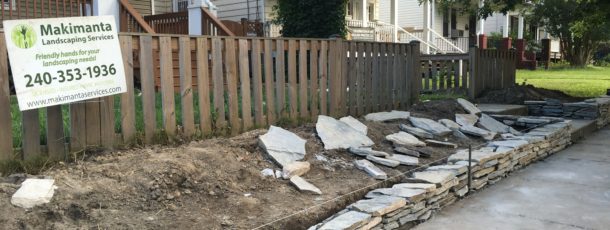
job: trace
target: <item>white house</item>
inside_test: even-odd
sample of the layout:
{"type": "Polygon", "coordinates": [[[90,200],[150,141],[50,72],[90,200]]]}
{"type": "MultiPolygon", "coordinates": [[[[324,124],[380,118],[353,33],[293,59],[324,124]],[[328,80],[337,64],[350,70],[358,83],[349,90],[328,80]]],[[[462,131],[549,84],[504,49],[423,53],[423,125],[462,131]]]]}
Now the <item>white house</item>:
{"type": "MultiPolygon", "coordinates": [[[[463,53],[468,51],[469,41],[468,35],[470,30],[469,19],[469,15],[462,14],[455,9],[444,9],[439,6],[436,1],[420,3],[418,0],[401,0],[397,2],[397,24],[401,33],[400,40],[414,40],[413,35],[423,41],[422,42],[429,43],[431,50],[427,52],[436,52],[463,53]]],[[[379,21],[390,21],[391,17],[391,11],[389,11],[392,0],[379,0],[380,4],[379,21]]]]}
{"type": "Polygon", "coordinates": [[[560,54],[560,44],[559,39],[553,37],[548,34],[544,28],[540,27],[532,26],[528,26],[523,17],[519,12],[510,12],[505,15],[501,13],[496,13],[484,20],[484,32],[488,37],[494,33],[502,34],[502,37],[508,37],[512,34],[517,34],[517,39],[523,39],[526,31],[533,33],[532,38],[533,39],[539,42],[542,39],[546,38],[551,39],[551,47],[550,49],[551,53],[560,54]]]}

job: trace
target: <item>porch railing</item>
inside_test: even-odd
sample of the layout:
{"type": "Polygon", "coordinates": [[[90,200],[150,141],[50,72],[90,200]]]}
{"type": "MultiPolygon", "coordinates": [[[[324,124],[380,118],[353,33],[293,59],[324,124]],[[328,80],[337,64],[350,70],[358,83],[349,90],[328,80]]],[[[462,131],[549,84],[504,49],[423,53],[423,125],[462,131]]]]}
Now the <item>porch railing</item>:
{"type": "Polygon", "coordinates": [[[436,36],[437,40],[436,42],[437,46],[443,46],[448,48],[446,50],[445,53],[451,52],[449,53],[466,53],[466,51],[465,51],[447,39],[437,32],[433,30],[430,30],[431,33],[435,36],[436,36]]]}
{"type": "Polygon", "coordinates": [[[149,33],[154,34],[155,32],[153,28],[147,23],[139,12],[126,0],[120,0],[120,31],[123,32],[149,33]]]}
{"type": "Polygon", "coordinates": [[[202,13],[202,21],[201,23],[202,27],[202,31],[204,35],[219,36],[235,36],[233,32],[226,27],[222,22],[209,11],[205,8],[201,7],[202,13]]]}
{"type": "Polygon", "coordinates": [[[0,3],[0,20],[23,19],[43,18],[62,17],[67,17],[91,15],[91,8],[92,0],[73,0],[69,1],[61,0],[46,0],[42,1],[34,0],[5,0],[0,3]]]}
{"type": "Polygon", "coordinates": [[[189,18],[188,11],[181,11],[183,12],[178,12],[145,16],[144,19],[153,29],[156,33],[177,34],[189,34],[189,18]]]}
{"type": "Polygon", "coordinates": [[[437,47],[441,50],[446,53],[464,53],[468,52],[469,46],[469,38],[467,37],[445,38],[441,38],[437,37],[435,43],[437,47]],[[455,48],[456,47],[460,48],[459,49],[459,50],[455,48]],[[464,52],[460,52],[460,50],[462,51],[464,52]]]}

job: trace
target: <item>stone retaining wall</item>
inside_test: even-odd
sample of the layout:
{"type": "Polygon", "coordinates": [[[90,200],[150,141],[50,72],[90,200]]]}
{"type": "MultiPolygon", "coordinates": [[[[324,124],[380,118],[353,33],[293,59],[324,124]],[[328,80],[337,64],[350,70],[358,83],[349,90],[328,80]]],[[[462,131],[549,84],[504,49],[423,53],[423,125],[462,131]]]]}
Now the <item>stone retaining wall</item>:
{"type": "Polygon", "coordinates": [[[365,198],[352,204],[345,209],[309,229],[313,230],[330,229],[395,229],[413,226],[430,218],[435,212],[467,195],[469,190],[474,191],[482,189],[497,182],[512,172],[559,151],[567,147],[570,143],[570,124],[567,120],[536,128],[521,136],[516,136],[508,134],[503,135],[503,140],[490,142],[485,146],[472,151],[471,173],[472,177],[471,184],[472,188],[468,188],[468,150],[459,150],[448,158],[446,165],[432,166],[423,171],[413,173],[412,177],[404,179],[404,183],[396,184],[391,188],[376,189],[368,193],[365,198]]]}
{"type": "Polygon", "coordinates": [[[547,99],[543,101],[525,101],[524,104],[527,105],[529,114],[535,116],[539,116],[562,117],[572,119],[596,120],[598,128],[604,127],[606,125],[610,122],[610,97],[604,95],[603,97],[588,99],[581,102],[567,103],[562,103],[558,100],[554,99],[547,99]]]}

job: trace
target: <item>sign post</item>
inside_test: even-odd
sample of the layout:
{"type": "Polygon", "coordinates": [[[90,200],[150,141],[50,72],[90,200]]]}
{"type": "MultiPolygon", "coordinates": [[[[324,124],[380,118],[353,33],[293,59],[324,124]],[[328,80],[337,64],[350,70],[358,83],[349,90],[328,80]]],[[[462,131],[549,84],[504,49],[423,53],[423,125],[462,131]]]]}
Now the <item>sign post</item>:
{"type": "Polygon", "coordinates": [[[115,20],[113,16],[97,16],[93,17],[59,18],[16,20],[4,21],[5,35],[13,79],[20,110],[28,110],[80,101],[123,93],[127,91],[122,57],[115,20]]]}

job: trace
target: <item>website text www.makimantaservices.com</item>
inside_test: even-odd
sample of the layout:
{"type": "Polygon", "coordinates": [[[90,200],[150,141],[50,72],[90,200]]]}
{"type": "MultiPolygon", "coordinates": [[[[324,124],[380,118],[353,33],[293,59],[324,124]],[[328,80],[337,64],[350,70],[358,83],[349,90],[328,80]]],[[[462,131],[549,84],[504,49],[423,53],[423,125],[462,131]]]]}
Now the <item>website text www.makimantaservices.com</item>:
{"type": "Polygon", "coordinates": [[[81,92],[65,95],[60,95],[53,97],[45,99],[41,99],[32,101],[25,103],[30,107],[43,107],[49,105],[61,104],[65,102],[73,101],[77,101],[82,99],[98,97],[115,94],[121,91],[121,87],[111,87],[113,88],[102,89],[98,89],[86,92],[81,92]]]}

